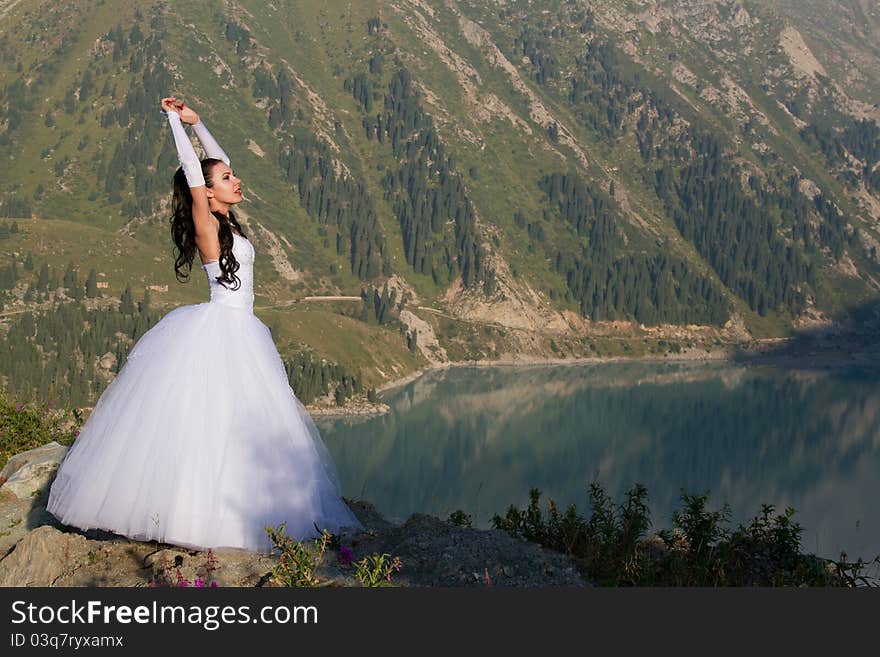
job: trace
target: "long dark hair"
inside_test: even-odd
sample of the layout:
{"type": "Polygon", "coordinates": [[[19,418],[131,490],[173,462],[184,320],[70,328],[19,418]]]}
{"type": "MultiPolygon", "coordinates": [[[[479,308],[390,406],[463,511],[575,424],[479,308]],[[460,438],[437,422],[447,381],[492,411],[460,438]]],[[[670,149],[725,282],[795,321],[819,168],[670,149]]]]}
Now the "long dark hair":
{"type": "MultiPolygon", "coordinates": [[[[192,195],[183,168],[179,167],[174,176],[173,187],[171,230],[175,255],[175,274],[179,282],[185,282],[189,277],[196,252],[195,227],[192,212],[192,195]]],[[[215,279],[225,286],[232,285],[231,289],[236,290],[241,286],[240,280],[235,273],[241,267],[232,251],[234,240],[232,233],[233,226],[242,237],[247,237],[231,210],[227,217],[218,212],[211,213],[219,220],[219,230],[218,234],[220,246],[219,264],[222,274],[215,279]]],[[[201,161],[201,167],[207,187],[212,187],[211,171],[221,160],[208,158],[201,161]]]]}

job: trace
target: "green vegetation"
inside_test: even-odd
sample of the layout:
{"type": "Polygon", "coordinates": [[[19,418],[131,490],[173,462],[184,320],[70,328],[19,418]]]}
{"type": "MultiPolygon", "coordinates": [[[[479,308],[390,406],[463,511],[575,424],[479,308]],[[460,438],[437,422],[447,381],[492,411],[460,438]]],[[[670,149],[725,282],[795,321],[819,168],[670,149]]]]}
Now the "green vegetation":
{"type": "Polygon", "coordinates": [[[286,534],[286,522],[276,527],[266,527],[266,531],[279,558],[278,564],[272,570],[269,582],[271,586],[302,588],[314,588],[327,584],[318,577],[317,572],[323,563],[328,548],[337,551],[337,564],[344,568],[353,567],[355,577],[362,587],[381,587],[391,585],[393,573],[399,572],[403,566],[400,558],[386,553],[381,554],[373,553],[354,563],[351,549],[340,544],[339,537],[332,534],[325,529],[321,532],[321,536],[311,542],[297,541],[286,534]]]}
{"type": "Polygon", "coordinates": [[[860,560],[850,564],[842,554],[840,563],[827,561],[801,552],[800,542],[801,526],[791,520],[795,510],[787,509],[779,515],[771,505],[764,505],[760,513],[748,523],[732,530],[727,526],[729,509],[709,510],[708,494],[694,495],[682,493],[682,508],[673,512],[673,529],[660,531],[655,539],[648,535],[651,525],[647,490],[638,484],[630,488],[623,503],[616,505],[599,483],[590,485],[591,514],[588,518],[580,515],[573,504],[562,513],[552,500],[548,500],[546,518],[540,507],[540,490],[530,491],[530,505],[521,510],[511,505],[504,517],[495,515],[493,525],[516,537],[535,542],[573,557],[590,580],[604,586],[835,586],[880,585],[880,581],[865,571],[870,564],[860,560]]]}
{"type": "Polygon", "coordinates": [[[349,373],[345,366],[318,358],[312,351],[304,349],[286,358],[284,364],[291,387],[299,400],[304,404],[309,404],[319,397],[332,393],[336,406],[342,406],[349,397],[364,392],[362,377],[358,374],[349,373]]]}
{"type": "Polygon", "coordinates": [[[341,176],[336,174],[328,147],[312,134],[303,130],[296,133],[291,144],[286,146],[280,157],[279,164],[288,181],[295,183],[301,204],[311,216],[324,226],[328,224],[334,232],[335,238],[325,233],[325,247],[334,241],[337,254],[348,253],[352,273],[362,280],[369,280],[381,275],[391,275],[390,266],[372,200],[362,183],[357,182],[349,176],[341,176]]]}
{"type": "Polygon", "coordinates": [[[365,557],[354,564],[356,569],[355,575],[362,586],[371,588],[387,586],[392,582],[392,573],[399,572],[402,568],[402,562],[399,557],[392,557],[387,553],[379,554],[375,553],[365,557]]]}
{"type": "Polygon", "coordinates": [[[708,260],[723,282],[763,317],[770,309],[796,315],[803,311],[809,294],[815,296],[818,289],[814,263],[821,260],[820,249],[828,249],[835,260],[841,257],[845,246],[853,246],[855,233],[847,234],[843,216],[819,194],[811,206],[797,187],[797,179],[791,178],[781,191],[768,190],[756,177],[750,177],[748,191],[736,184],[740,172],[722,153],[720,145],[711,135],[693,134],[690,142],[697,154],[679,173],[675,182],[668,164],[657,170],[655,184],[658,196],[663,199],[680,232],[708,260]],[[817,213],[825,219],[817,231],[812,225],[811,212],[817,213]],[[791,240],[784,239],[777,229],[780,224],[790,232],[791,240]]]}
{"type": "Polygon", "coordinates": [[[362,303],[362,307],[360,319],[366,322],[374,322],[382,325],[391,322],[394,317],[395,310],[400,310],[395,308],[396,296],[396,290],[389,291],[387,282],[383,288],[381,295],[377,289],[372,287],[363,289],[361,293],[362,303]]]}
{"type": "Polygon", "coordinates": [[[384,101],[382,113],[370,114],[374,80],[361,74],[345,82],[346,89],[352,93],[365,115],[362,124],[367,138],[383,144],[387,141],[395,158],[400,164],[396,171],[387,172],[382,182],[386,197],[392,204],[401,229],[406,260],[418,273],[431,275],[436,285],[447,285],[460,274],[466,286],[470,287],[483,280],[485,275],[482,251],[477,237],[472,203],[465,192],[452,157],[447,155],[431,118],[421,107],[418,94],[408,69],[399,67],[392,76],[384,101]],[[447,228],[449,222],[455,227],[451,233],[447,228]]]}
{"type": "Polygon", "coordinates": [[[330,533],[324,530],[319,538],[314,541],[311,547],[295,540],[286,534],[286,522],[277,527],[267,527],[266,532],[273,544],[273,550],[278,553],[279,560],[277,565],[273,568],[270,581],[273,585],[283,587],[312,588],[319,586],[320,582],[316,572],[323,562],[324,556],[332,537],[330,533]]]}
{"type": "Polygon", "coordinates": [[[5,466],[8,460],[14,455],[55,441],[63,445],[71,445],[78,434],[83,422],[81,415],[69,405],[58,406],[52,401],[40,402],[33,400],[24,402],[19,401],[4,388],[0,386],[0,469],[5,466]]]}
{"type": "Polygon", "coordinates": [[[808,125],[802,128],[799,133],[804,142],[823,153],[830,167],[842,169],[840,175],[849,186],[855,187],[863,181],[867,189],[880,192],[880,169],[875,167],[880,158],[880,127],[872,120],[864,119],[857,121],[845,116],[838,116],[834,123],[824,121],[808,125]],[[847,153],[859,161],[855,172],[851,171],[847,153]],[[836,129],[835,124],[845,126],[842,131],[836,129]]]}
{"type": "Polygon", "coordinates": [[[605,138],[616,138],[621,136],[627,126],[625,120],[637,115],[636,138],[642,159],[651,159],[654,153],[653,144],[655,136],[671,126],[674,115],[673,109],[654,92],[645,86],[639,74],[625,70],[625,57],[608,42],[589,42],[582,54],[576,57],[576,71],[570,78],[569,100],[574,107],[581,122],[605,138]]]}
{"type": "MultiPolygon", "coordinates": [[[[576,176],[556,173],[547,175],[538,183],[553,207],[575,230],[579,238],[586,238],[588,244],[576,252],[557,250],[555,254],[555,270],[564,276],[572,296],[578,303],[582,314],[593,319],[610,319],[633,318],[642,324],[678,323],[723,324],[729,318],[729,303],[710,280],[697,274],[682,260],[662,251],[652,256],[641,254],[621,255],[622,242],[617,209],[609,196],[602,192],[591,188],[576,176]]],[[[543,241],[539,223],[536,233],[539,240],[543,241]]],[[[527,224],[531,235],[533,224],[527,224]]]]}
{"type": "Polygon", "coordinates": [[[0,374],[6,379],[10,392],[20,397],[51,398],[67,398],[76,407],[85,407],[94,403],[109,383],[110,371],[117,372],[121,369],[133,344],[158,321],[158,316],[142,303],[140,311],[134,306],[129,288],[117,308],[88,308],[79,300],[59,303],[52,311],[25,312],[14,316],[6,333],[0,339],[0,374]],[[99,365],[99,360],[107,353],[113,355],[112,363],[105,368],[99,365]]]}
{"type": "MultiPolygon", "coordinates": [[[[857,233],[847,230],[845,218],[822,194],[811,204],[798,188],[797,178],[791,176],[769,189],[734,163],[726,138],[716,138],[701,117],[687,116],[692,126],[684,131],[673,129],[675,122],[691,112],[676,108],[648,86],[649,76],[636,71],[609,42],[589,42],[583,55],[577,57],[569,97],[582,122],[604,140],[620,140],[632,125],[643,168],[678,231],[713,268],[722,282],[762,317],[770,311],[796,316],[805,310],[808,297],[827,307],[827,300],[820,297],[815,265],[823,260],[821,250],[826,248],[834,262],[840,259],[846,247],[857,247],[857,233]],[[813,218],[818,214],[824,221],[815,227],[813,218]],[[739,181],[748,177],[747,189],[739,181]]],[[[604,319],[615,312],[632,317],[637,307],[643,323],[676,322],[725,323],[729,312],[727,302],[711,282],[694,276],[684,262],[669,264],[684,289],[670,295],[668,282],[658,288],[655,281],[664,274],[654,260],[638,258],[639,269],[652,269],[638,292],[621,289],[621,278],[638,278],[615,272],[631,265],[623,262],[607,273],[600,263],[612,257],[615,239],[619,242],[621,232],[612,219],[610,199],[602,193],[557,174],[541,179],[541,188],[580,235],[590,234],[590,255],[579,264],[570,257],[562,267],[557,255],[557,271],[565,275],[570,287],[576,281],[575,295],[585,313],[604,319]],[[698,300],[702,310],[688,317],[678,306],[689,309],[698,300]]],[[[858,144],[871,154],[873,133],[864,127],[856,134],[844,133],[849,145],[858,144]]]]}

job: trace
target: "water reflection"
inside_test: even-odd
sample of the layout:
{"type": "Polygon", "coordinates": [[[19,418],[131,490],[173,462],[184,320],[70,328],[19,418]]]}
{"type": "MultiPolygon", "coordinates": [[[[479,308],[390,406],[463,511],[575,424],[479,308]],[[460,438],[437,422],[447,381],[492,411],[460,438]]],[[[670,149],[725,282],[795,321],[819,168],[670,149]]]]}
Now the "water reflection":
{"type": "Polygon", "coordinates": [[[371,500],[388,517],[400,521],[417,511],[445,517],[459,507],[472,515],[480,526],[488,527],[493,513],[503,513],[509,504],[525,505],[530,487],[538,487],[562,505],[573,503],[586,512],[587,484],[597,478],[618,500],[633,481],[648,486],[655,528],[669,526],[682,488],[690,492],[711,491],[714,504],[730,503],[734,522],[743,522],[758,511],[762,503],[794,507],[804,531],[804,548],[834,558],[843,548],[851,555],[873,556],[880,551],[880,517],[873,502],[880,497],[880,386],[876,371],[795,371],[766,367],[668,363],[613,363],[565,366],[458,368],[434,372],[385,396],[393,412],[371,420],[316,418],[340,471],[345,495],[371,500]]]}

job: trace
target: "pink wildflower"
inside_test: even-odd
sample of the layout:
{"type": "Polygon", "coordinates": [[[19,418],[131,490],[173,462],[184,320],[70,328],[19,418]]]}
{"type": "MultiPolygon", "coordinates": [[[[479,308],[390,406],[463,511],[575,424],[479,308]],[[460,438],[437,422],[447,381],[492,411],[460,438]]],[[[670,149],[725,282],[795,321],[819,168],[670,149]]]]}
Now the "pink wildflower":
{"type": "Polygon", "coordinates": [[[352,551],[349,547],[345,546],[341,546],[337,558],[338,563],[341,565],[350,565],[353,560],[353,555],[352,551]]]}

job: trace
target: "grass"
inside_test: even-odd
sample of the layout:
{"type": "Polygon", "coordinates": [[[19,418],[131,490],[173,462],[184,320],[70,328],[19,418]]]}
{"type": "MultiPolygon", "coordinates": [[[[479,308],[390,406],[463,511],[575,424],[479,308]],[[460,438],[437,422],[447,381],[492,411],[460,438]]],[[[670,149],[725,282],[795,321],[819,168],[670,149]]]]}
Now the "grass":
{"type": "Polygon", "coordinates": [[[126,286],[130,284],[135,299],[141,299],[145,285],[168,285],[168,292],[151,291],[154,306],[192,303],[206,300],[206,284],[197,263],[189,284],[178,284],[174,274],[170,240],[165,248],[157,247],[128,236],[72,221],[47,219],[18,219],[19,231],[4,242],[4,253],[15,256],[23,282],[35,283],[40,267],[44,261],[60,276],[72,260],[79,271],[79,280],[84,283],[90,269],[94,268],[98,274],[98,281],[108,282],[109,286],[99,290],[104,296],[119,298],[126,286]],[[28,252],[33,254],[35,265],[33,272],[23,271],[22,264],[28,252]]]}
{"type": "Polygon", "coordinates": [[[313,309],[321,302],[315,302],[309,309],[309,304],[303,304],[306,309],[293,311],[272,309],[258,311],[258,315],[273,331],[273,337],[277,344],[283,345],[282,353],[291,350],[295,345],[306,344],[321,356],[344,365],[352,372],[362,371],[365,387],[375,387],[406,375],[416,370],[424,364],[423,358],[407,349],[405,336],[396,330],[372,325],[323,309],[313,309]]]}
{"type": "Polygon", "coordinates": [[[13,399],[4,388],[0,387],[0,468],[4,467],[11,457],[21,452],[39,447],[54,441],[64,445],[72,444],[79,432],[82,422],[81,417],[69,406],[58,407],[50,401],[46,402],[29,401],[21,402],[13,399]]]}

